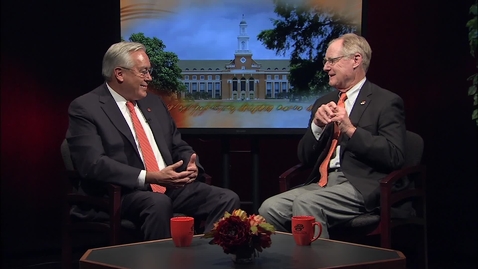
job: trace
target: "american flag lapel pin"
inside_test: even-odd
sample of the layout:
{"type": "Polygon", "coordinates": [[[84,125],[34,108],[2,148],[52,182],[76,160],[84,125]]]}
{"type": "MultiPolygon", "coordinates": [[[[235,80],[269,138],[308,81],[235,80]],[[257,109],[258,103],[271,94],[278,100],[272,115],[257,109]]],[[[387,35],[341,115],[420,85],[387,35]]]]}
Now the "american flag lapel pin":
{"type": "Polygon", "coordinates": [[[360,104],[363,105],[367,102],[364,100],[363,101],[362,100],[360,104]]]}
{"type": "Polygon", "coordinates": [[[146,111],[151,112],[151,109],[149,108],[146,109],[148,110],[146,111]]]}

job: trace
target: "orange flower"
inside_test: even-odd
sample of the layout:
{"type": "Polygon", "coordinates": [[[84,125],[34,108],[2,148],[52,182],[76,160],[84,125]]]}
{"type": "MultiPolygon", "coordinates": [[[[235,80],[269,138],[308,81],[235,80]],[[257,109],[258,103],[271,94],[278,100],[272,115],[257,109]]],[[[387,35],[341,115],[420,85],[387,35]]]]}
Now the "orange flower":
{"type": "Polygon", "coordinates": [[[259,215],[251,215],[249,218],[250,225],[252,226],[256,226],[266,221],[265,218],[259,215]]]}

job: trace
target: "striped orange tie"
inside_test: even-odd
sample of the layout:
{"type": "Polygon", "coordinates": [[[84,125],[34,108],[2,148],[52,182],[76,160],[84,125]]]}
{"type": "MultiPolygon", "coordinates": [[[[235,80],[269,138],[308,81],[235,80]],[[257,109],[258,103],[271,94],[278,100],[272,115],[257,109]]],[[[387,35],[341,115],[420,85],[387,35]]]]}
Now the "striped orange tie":
{"type": "MultiPolygon", "coordinates": [[[[150,143],[147,137],[143,127],[137,116],[133,102],[127,101],[126,105],[130,112],[133,124],[134,129],[137,137],[144,162],[147,171],[160,171],[157,161],[155,157],[150,143]]],[[[166,191],[166,187],[156,184],[150,184],[153,191],[163,193],[166,191]]]]}
{"type": "MultiPolygon", "coordinates": [[[[332,142],[328,152],[325,158],[321,164],[319,168],[319,170],[321,177],[318,183],[320,187],[324,187],[327,183],[328,177],[328,172],[329,164],[331,157],[337,146],[339,135],[340,137],[340,130],[337,123],[334,123],[334,132],[332,142]]],[[[336,106],[345,107],[345,103],[344,103],[348,96],[344,93],[342,93],[336,106]]]]}

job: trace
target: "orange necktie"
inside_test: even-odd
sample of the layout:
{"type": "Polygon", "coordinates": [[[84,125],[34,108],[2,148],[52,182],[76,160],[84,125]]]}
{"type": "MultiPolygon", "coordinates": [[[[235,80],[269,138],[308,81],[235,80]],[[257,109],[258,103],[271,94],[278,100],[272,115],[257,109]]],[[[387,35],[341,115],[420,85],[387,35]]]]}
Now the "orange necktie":
{"type": "MultiPolygon", "coordinates": [[[[143,127],[137,116],[133,102],[127,101],[126,105],[130,112],[133,124],[134,129],[137,137],[144,161],[145,165],[147,171],[160,171],[157,161],[155,157],[151,146],[145,132],[143,127]]],[[[163,193],[166,191],[166,188],[163,186],[155,184],[150,184],[153,191],[163,193]]]]}
{"type": "MultiPolygon", "coordinates": [[[[328,152],[325,158],[321,164],[319,168],[319,170],[321,177],[318,183],[320,185],[319,186],[323,187],[327,184],[329,163],[332,155],[336,148],[340,134],[340,130],[337,124],[338,123],[334,123],[334,132],[332,142],[328,152]]],[[[344,103],[348,96],[344,93],[342,93],[336,106],[345,107],[345,103],[344,103]]]]}

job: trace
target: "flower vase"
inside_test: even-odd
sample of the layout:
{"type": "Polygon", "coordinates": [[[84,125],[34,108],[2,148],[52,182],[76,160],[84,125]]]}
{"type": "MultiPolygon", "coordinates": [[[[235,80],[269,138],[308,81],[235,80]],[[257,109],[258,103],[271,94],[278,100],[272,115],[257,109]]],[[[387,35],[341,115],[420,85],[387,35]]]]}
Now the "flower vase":
{"type": "Polygon", "coordinates": [[[236,253],[231,255],[231,258],[235,264],[249,264],[253,262],[254,260],[254,248],[251,248],[250,247],[243,249],[239,249],[236,253]]]}

